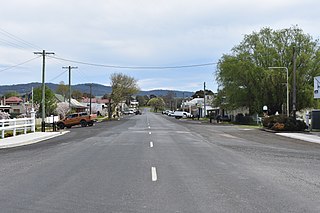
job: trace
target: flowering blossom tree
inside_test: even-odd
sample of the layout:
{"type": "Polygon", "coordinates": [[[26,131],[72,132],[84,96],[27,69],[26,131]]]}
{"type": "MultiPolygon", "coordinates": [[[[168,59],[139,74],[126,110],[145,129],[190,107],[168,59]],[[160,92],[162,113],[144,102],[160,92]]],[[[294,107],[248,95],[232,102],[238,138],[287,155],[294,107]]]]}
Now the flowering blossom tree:
{"type": "Polygon", "coordinates": [[[10,114],[5,112],[0,111],[0,119],[9,119],[10,118],[10,114]]]}
{"type": "Polygon", "coordinates": [[[58,115],[64,118],[65,118],[67,113],[70,111],[69,104],[65,102],[60,102],[62,103],[58,103],[57,106],[56,111],[58,115]]]}

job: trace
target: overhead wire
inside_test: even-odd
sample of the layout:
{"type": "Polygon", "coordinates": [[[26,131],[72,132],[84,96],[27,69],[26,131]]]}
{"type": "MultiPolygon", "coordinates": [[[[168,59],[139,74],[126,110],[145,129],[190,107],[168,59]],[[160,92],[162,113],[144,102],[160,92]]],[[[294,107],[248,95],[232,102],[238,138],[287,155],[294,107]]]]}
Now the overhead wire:
{"type": "MultiPolygon", "coordinates": [[[[81,80],[85,81],[86,77],[83,73],[82,71],[81,73],[81,69],[77,69],[76,72],[81,75],[80,78],[81,80]]],[[[61,60],[59,60],[54,57],[49,57],[55,60],[53,61],[55,61],[63,66],[64,66],[66,65],[62,63],[61,60]]],[[[68,70],[65,70],[65,72],[68,72],[68,70]]],[[[59,78],[61,76],[60,74],[59,78]]],[[[53,79],[56,80],[56,78],[53,79]]],[[[53,81],[52,79],[51,81],[53,81]]]]}
{"type": "Polygon", "coordinates": [[[80,64],[91,66],[102,67],[110,68],[123,69],[178,69],[185,68],[200,67],[216,65],[218,63],[214,62],[198,64],[183,65],[171,66],[126,66],[114,65],[100,64],[85,62],[67,59],[62,58],[54,56],[47,56],[49,57],[64,61],[80,64]]]}
{"type": "Polygon", "coordinates": [[[67,70],[64,70],[64,71],[55,77],[48,81],[50,81],[51,82],[55,80],[67,72],[67,70]]]}
{"type": "Polygon", "coordinates": [[[0,44],[2,44],[4,46],[9,46],[15,48],[21,49],[23,50],[27,49],[25,47],[21,45],[7,40],[2,38],[0,38],[0,44]]]}
{"type": "Polygon", "coordinates": [[[22,65],[32,61],[42,56],[36,56],[38,57],[33,58],[21,63],[8,67],[4,69],[0,70],[0,72],[5,72],[3,71],[9,70],[22,65]]]}
{"type": "MultiPolygon", "coordinates": [[[[18,37],[19,36],[14,35],[11,33],[5,30],[0,28],[0,34],[1,34],[18,43],[14,43],[11,41],[7,41],[7,43],[13,44],[18,46],[21,47],[31,49],[40,49],[38,48],[42,49],[42,48],[23,39],[18,37]]],[[[4,40],[3,38],[2,40],[4,40]]]]}

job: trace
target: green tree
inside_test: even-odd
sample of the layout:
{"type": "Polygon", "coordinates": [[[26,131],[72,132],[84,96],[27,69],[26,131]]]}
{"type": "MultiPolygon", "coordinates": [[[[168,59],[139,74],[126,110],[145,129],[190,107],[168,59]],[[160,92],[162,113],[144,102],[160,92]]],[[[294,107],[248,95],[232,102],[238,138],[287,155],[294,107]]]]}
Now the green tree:
{"type": "Polygon", "coordinates": [[[84,96],[82,97],[91,98],[89,97],[94,98],[96,97],[92,94],[85,92],[82,94],[84,96]]]}
{"type": "Polygon", "coordinates": [[[137,80],[132,77],[126,75],[121,73],[114,73],[110,76],[112,91],[111,95],[112,103],[112,112],[113,112],[115,108],[121,101],[125,101],[130,97],[135,94],[139,93],[139,88],[137,84],[137,80]]]}
{"type": "Polygon", "coordinates": [[[159,110],[163,110],[165,106],[165,104],[164,100],[160,97],[156,98],[153,98],[148,101],[148,105],[152,107],[154,110],[154,112],[157,112],[159,110]]]}
{"type": "MultiPolygon", "coordinates": [[[[56,113],[55,112],[57,105],[55,95],[52,90],[48,87],[46,85],[45,90],[45,115],[48,116],[49,116],[56,113]]],[[[41,106],[42,98],[42,87],[39,87],[34,89],[34,96],[33,94],[34,99],[34,103],[37,107],[38,105],[38,111],[41,115],[42,111],[42,104],[41,106]]]]}
{"type": "MultiPolygon", "coordinates": [[[[201,98],[204,98],[204,91],[203,90],[199,90],[197,91],[190,97],[195,98],[199,98],[197,97],[201,98]]],[[[210,90],[204,90],[206,91],[206,95],[214,95],[214,93],[210,90]]]]}
{"type": "Polygon", "coordinates": [[[12,97],[20,97],[19,93],[16,91],[9,91],[5,93],[4,96],[5,97],[7,98],[12,97]]]}
{"type": "Polygon", "coordinates": [[[172,91],[168,91],[166,95],[162,97],[165,103],[165,107],[168,109],[169,109],[173,110],[175,105],[175,100],[176,94],[172,91]]]}
{"type": "Polygon", "coordinates": [[[79,101],[80,100],[82,99],[83,95],[81,91],[77,90],[73,90],[72,93],[72,98],[73,98],[79,101]]]}
{"type": "Polygon", "coordinates": [[[147,100],[145,96],[138,96],[140,95],[136,96],[136,100],[139,102],[139,106],[146,106],[146,105],[148,101],[148,98],[147,100]]]}
{"type": "MultiPolygon", "coordinates": [[[[296,71],[297,81],[297,111],[309,107],[316,107],[319,102],[313,99],[313,77],[320,75],[320,65],[318,62],[320,59],[320,50],[318,44],[318,40],[314,40],[310,35],[304,34],[302,30],[295,26],[287,29],[277,30],[265,28],[244,37],[243,41],[232,49],[232,54],[225,54],[219,61],[217,68],[217,80],[221,89],[219,90],[217,101],[226,108],[232,109],[245,106],[249,108],[251,114],[257,112],[262,112],[262,105],[267,105],[273,114],[276,111],[282,112],[283,107],[286,102],[286,73],[284,69],[269,70],[268,67],[287,67],[289,71],[289,79],[290,97],[292,97],[293,63],[293,49],[296,49],[297,57],[297,67],[296,71]]],[[[290,102],[290,108],[292,105],[292,98],[290,102]]]]}
{"type": "Polygon", "coordinates": [[[112,94],[107,93],[103,95],[102,99],[109,99],[111,95],[112,94]]]}
{"type": "Polygon", "coordinates": [[[62,81],[61,81],[58,86],[56,90],[56,93],[61,95],[65,98],[64,99],[68,98],[67,99],[70,97],[67,97],[69,93],[69,89],[68,85],[64,85],[66,84],[62,81]]]}

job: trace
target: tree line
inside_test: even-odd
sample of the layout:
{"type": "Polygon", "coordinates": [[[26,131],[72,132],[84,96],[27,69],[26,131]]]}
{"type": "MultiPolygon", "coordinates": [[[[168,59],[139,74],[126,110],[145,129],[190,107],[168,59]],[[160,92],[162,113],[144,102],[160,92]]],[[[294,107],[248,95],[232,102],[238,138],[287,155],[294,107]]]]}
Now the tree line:
{"type": "Polygon", "coordinates": [[[227,109],[235,109],[241,107],[248,107],[251,114],[256,113],[260,113],[265,105],[270,109],[270,113],[274,114],[277,110],[280,114],[285,109],[286,97],[286,74],[285,67],[289,72],[290,112],[292,111],[292,101],[294,87],[293,80],[294,75],[293,71],[294,67],[293,58],[295,51],[296,59],[296,110],[308,108],[320,108],[320,101],[313,98],[313,82],[315,77],[320,75],[320,51],[318,39],[314,39],[309,34],[305,34],[301,28],[295,26],[286,29],[276,30],[268,28],[263,28],[259,31],[245,36],[243,40],[237,45],[233,47],[230,54],[224,54],[219,61],[217,66],[216,79],[219,85],[218,95],[214,104],[227,109]],[[271,67],[283,67],[283,69],[268,69],[271,67]]]}

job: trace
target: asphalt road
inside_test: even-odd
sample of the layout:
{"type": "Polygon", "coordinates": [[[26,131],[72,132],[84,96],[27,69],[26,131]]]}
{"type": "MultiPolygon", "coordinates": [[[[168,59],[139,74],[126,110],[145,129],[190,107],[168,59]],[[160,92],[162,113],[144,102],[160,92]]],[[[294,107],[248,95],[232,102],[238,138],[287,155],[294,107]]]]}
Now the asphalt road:
{"type": "Polygon", "coordinates": [[[177,120],[163,115],[144,112],[143,115],[129,116],[119,121],[105,122],[84,128],[76,127],[68,134],[33,145],[5,150],[0,150],[0,212],[87,212],[206,212],[320,212],[320,145],[300,141],[257,130],[225,125],[210,125],[200,124],[196,121],[177,120]]]}

